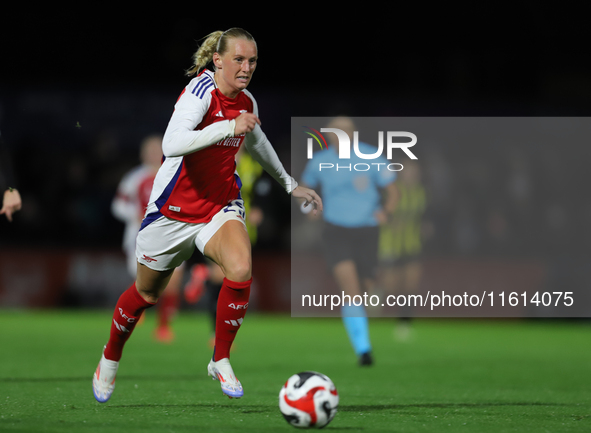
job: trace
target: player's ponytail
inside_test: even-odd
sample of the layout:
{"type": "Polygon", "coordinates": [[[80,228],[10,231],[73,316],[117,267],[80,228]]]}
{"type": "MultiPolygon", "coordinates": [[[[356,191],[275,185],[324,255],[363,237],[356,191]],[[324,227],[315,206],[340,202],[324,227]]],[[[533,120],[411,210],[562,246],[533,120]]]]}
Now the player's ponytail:
{"type": "Polygon", "coordinates": [[[240,28],[232,28],[225,31],[215,31],[206,36],[203,42],[193,56],[193,66],[185,72],[187,76],[191,76],[197,74],[211,62],[213,58],[213,54],[216,52],[222,55],[226,52],[228,40],[232,38],[239,38],[249,40],[255,42],[251,34],[240,28]]]}
{"type": "Polygon", "coordinates": [[[217,48],[218,42],[224,31],[215,31],[206,36],[204,41],[193,55],[193,66],[185,72],[187,76],[191,76],[200,72],[206,65],[212,61],[213,55],[217,48]]]}

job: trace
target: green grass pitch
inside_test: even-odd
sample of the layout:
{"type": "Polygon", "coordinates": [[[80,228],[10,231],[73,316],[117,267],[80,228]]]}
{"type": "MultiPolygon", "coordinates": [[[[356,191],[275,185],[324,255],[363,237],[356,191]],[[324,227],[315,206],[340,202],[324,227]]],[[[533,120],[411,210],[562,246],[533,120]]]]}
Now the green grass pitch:
{"type": "Polygon", "coordinates": [[[320,371],[333,379],[341,397],[337,415],[325,430],[335,432],[591,432],[591,326],[585,322],[548,322],[453,320],[415,320],[410,338],[403,342],[394,337],[395,321],[375,318],[370,323],[376,363],[371,367],[359,368],[339,319],[300,319],[277,315],[248,314],[237,338],[232,355],[233,366],[244,387],[245,397],[235,401],[222,396],[218,383],[207,377],[206,366],[212,351],[208,346],[209,322],[202,312],[183,311],[175,320],[176,341],[168,346],[152,341],[155,314],[151,310],[128,343],[119,370],[115,392],[110,401],[102,405],[93,400],[91,378],[107,338],[111,317],[111,311],[0,311],[0,432],[268,432],[295,431],[281,416],[277,405],[279,389],[291,374],[306,370],[320,371]]]}

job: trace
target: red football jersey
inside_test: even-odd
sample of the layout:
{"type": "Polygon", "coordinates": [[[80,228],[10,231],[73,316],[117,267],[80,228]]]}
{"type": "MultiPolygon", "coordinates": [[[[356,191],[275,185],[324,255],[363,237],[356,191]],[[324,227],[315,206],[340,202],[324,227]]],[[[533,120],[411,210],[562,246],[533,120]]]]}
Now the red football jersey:
{"type": "MultiPolygon", "coordinates": [[[[147,219],[154,220],[161,215],[178,220],[193,223],[207,222],[218,212],[231,201],[240,197],[241,182],[236,172],[235,156],[244,140],[245,134],[225,138],[212,145],[184,156],[166,157],[155,179],[148,209],[147,219]]],[[[217,122],[232,120],[244,112],[256,112],[256,104],[249,92],[243,91],[234,99],[224,96],[215,85],[212,72],[207,70],[192,80],[179,97],[166,132],[195,125],[194,130],[199,131],[217,122]]]]}

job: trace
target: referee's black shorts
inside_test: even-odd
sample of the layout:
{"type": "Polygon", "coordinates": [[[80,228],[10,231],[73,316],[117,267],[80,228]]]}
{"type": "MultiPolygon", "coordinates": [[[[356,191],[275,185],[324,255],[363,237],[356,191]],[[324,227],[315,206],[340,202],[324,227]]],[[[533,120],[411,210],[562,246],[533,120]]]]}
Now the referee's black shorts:
{"type": "Polygon", "coordinates": [[[343,261],[349,260],[353,260],[356,265],[357,271],[360,279],[371,278],[375,278],[375,273],[378,261],[379,226],[359,227],[352,228],[339,226],[324,222],[323,234],[324,254],[328,268],[332,271],[335,265],[343,261]]]}

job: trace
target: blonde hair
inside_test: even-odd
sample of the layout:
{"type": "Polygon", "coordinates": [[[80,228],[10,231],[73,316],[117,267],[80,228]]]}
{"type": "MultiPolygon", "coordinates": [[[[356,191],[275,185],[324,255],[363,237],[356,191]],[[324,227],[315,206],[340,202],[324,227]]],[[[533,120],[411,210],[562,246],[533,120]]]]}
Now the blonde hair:
{"type": "Polygon", "coordinates": [[[254,42],[256,45],[256,42],[250,33],[243,29],[239,28],[232,28],[225,31],[215,31],[203,38],[203,42],[193,56],[193,66],[185,72],[187,76],[191,76],[197,74],[211,62],[213,58],[213,54],[216,52],[222,56],[228,49],[228,41],[233,38],[238,38],[248,40],[254,42]]]}

